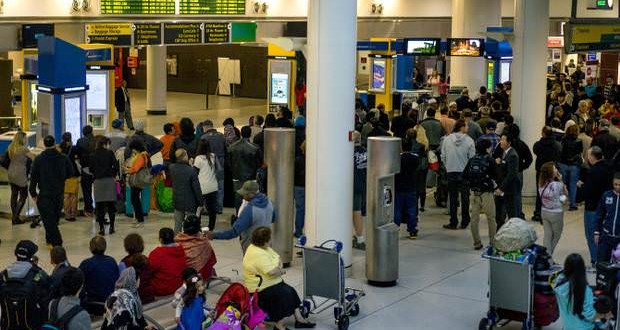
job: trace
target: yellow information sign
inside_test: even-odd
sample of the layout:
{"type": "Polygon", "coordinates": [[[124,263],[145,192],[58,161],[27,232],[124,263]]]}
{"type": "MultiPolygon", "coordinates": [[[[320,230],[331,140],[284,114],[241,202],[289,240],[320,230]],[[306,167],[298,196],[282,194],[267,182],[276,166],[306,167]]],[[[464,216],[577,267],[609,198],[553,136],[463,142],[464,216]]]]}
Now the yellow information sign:
{"type": "Polygon", "coordinates": [[[95,35],[100,36],[107,36],[130,35],[133,33],[131,23],[97,23],[95,24],[86,24],[86,32],[87,36],[91,36],[95,35]]]}
{"type": "Polygon", "coordinates": [[[565,45],[567,52],[571,53],[574,52],[592,51],[599,50],[614,50],[620,48],[620,25],[616,24],[569,24],[565,45]]]}

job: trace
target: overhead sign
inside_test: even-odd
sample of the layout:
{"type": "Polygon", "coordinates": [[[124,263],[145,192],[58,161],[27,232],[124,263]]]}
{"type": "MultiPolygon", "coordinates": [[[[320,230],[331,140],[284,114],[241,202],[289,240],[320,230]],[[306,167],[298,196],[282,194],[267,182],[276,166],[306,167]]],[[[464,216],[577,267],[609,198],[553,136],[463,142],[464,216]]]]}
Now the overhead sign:
{"type": "Polygon", "coordinates": [[[550,48],[563,48],[564,46],[564,37],[562,36],[549,36],[547,42],[547,47],[550,48]]]}
{"type": "Polygon", "coordinates": [[[609,24],[605,25],[601,24],[581,24],[569,23],[567,26],[565,38],[566,51],[570,53],[591,51],[620,50],[620,25],[616,24],[609,24]]]}
{"type": "Polygon", "coordinates": [[[203,42],[203,34],[204,24],[200,23],[164,23],[164,44],[170,45],[179,44],[199,44],[203,42]]]}
{"type": "Polygon", "coordinates": [[[161,45],[162,41],[162,28],[160,23],[137,23],[133,25],[134,33],[133,31],[134,39],[134,45],[161,45]]]}
{"type": "Polygon", "coordinates": [[[215,43],[226,43],[230,42],[230,33],[231,23],[204,23],[204,43],[208,44],[215,43]]]}
{"type": "Polygon", "coordinates": [[[246,5],[246,0],[179,0],[179,14],[219,15],[245,15],[246,5]]]}
{"type": "Polygon", "coordinates": [[[97,23],[95,24],[86,24],[86,43],[95,43],[110,44],[118,46],[129,46],[132,42],[132,23],[97,23]]]}
{"type": "Polygon", "coordinates": [[[134,14],[166,14],[175,15],[175,0],[101,0],[100,7],[102,15],[111,15],[134,14]]]}

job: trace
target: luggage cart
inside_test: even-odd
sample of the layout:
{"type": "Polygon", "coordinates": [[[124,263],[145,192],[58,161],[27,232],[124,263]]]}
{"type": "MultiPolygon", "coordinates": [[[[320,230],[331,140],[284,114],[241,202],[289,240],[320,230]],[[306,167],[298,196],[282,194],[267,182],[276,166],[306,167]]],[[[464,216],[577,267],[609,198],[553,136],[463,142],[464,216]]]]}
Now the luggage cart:
{"type": "Polygon", "coordinates": [[[524,323],[522,329],[529,330],[534,328],[533,311],[534,285],[534,270],[533,266],[535,259],[535,254],[532,252],[524,255],[523,260],[517,261],[508,260],[492,255],[492,248],[489,247],[482,257],[489,260],[489,310],[486,317],[482,319],[479,324],[479,330],[487,330],[492,329],[497,326],[501,327],[511,321],[516,321],[524,323]]]}
{"type": "Polygon", "coordinates": [[[318,314],[334,306],[334,316],[339,330],[346,330],[349,326],[349,316],[354,317],[358,315],[360,311],[359,300],[365,295],[365,291],[345,287],[344,274],[344,265],[341,258],[340,253],[342,249],[342,243],[334,240],[329,240],[316,247],[305,247],[305,238],[301,238],[298,247],[303,249],[303,260],[304,266],[303,270],[304,292],[302,314],[305,318],[310,314],[318,314]]]}

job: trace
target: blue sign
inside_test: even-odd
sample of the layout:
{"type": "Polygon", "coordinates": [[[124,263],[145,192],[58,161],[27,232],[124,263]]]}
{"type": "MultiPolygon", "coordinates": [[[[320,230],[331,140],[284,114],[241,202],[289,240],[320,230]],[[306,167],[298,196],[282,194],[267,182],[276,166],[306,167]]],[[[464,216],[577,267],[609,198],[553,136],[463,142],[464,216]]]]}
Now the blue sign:
{"type": "Polygon", "coordinates": [[[110,61],[112,57],[111,50],[112,49],[107,48],[103,48],[101,49],[92,49],[86,50],[86,58],[87,62],[108,61],[110,61]]]}
{"type": "Polygon", "coordinates": [[[596,61],[597,59],[596,53],[594,52],[588,52],[587,55],[587,61],[596,61]]]}

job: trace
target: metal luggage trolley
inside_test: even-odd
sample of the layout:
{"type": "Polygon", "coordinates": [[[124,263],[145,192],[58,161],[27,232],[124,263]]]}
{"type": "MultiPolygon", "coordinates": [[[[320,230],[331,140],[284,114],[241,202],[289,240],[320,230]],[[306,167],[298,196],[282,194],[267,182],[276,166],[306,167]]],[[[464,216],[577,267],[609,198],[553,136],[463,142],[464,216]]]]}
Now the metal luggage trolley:
{"type": "Polygon", "coordinates": [[[305,318],[310,314],[318,314],[334,306],[334,316],[339,330],[346,330],[349,326],[349,316],[356,317],[360,311],[359,300],[365,295],[364,291],[345,287],[344,274],[344,266],[340,254],[343,244],[334,240],[329,240],[316,247],[305,247],[305,238],[301,238],[300,242],[297,246],[303,249],[303,259],[304,267],[303,271],[304,291],[304,296],[302,313],[305,318]],[[317,297],[322,299],[317,301],[317,297]]]}
{"type": "Polygon", "coordinates": [[[496,326],[502,326],[511,321],[516,321],[524,323],[522,329],[529,330],[534,328],[533,311],[534,283],[534,268],[535,254],[531,252],[526,253],[521,261],[513,261],[492,255],[492,249],[490,246],[482,256],[489,261],[489,310],[486,317],[482,319],[479,324],[479,330],[488,329],[492,329],[496,326]]]}

